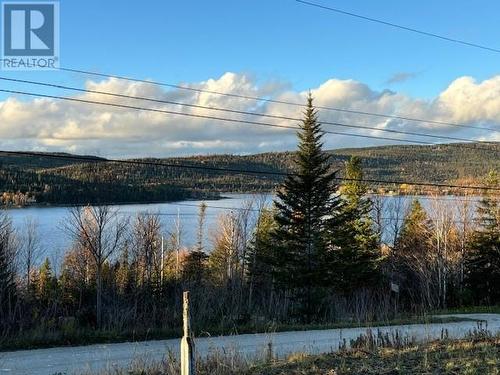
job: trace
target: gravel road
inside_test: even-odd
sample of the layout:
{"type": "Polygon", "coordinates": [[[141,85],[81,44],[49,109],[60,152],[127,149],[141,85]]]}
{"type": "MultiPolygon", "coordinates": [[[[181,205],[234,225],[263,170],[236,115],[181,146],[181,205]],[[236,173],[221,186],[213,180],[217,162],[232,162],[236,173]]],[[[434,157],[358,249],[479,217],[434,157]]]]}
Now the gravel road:
{"type": "MultiPolygon", "coordinates": [[[[168,350],[176,354],[179,350],[180,339],[129,343],[103,344],[75,347],[62,347],[56,348],[7,352],[0,353],[0,374],[31,375],[47,375],[60,374],[71,375],[80,373],[84,371],[98,371],[106,368],[127,367],[135,360],[152,361],[163,360],[168,350]]],[[[294,352],[320,353],[337,350],[341,341],[353,339],[366,332],[366,328],[351,328],[347,329],[338,329],[273,333],[265,334],[249,334],[233,336],[202,338],[196,339],[196,350],[199,355],[205,355],[217,349],[236,350],[248,356],[258,355],[265,352],[270,342],[276,355],[281,356],[294,352]]],[[[477,327],[477,321],[465,321],[461,322],[404,325],[385,327],[377,327],[383,332],[397,332],[421,340],[439,338],[445,328],[450,338],[460,338],[477,327]]],[[[487,329],[494,334],[500,332],[500,314],[464,314],[458,316],[487,322],[487,329]]]]}

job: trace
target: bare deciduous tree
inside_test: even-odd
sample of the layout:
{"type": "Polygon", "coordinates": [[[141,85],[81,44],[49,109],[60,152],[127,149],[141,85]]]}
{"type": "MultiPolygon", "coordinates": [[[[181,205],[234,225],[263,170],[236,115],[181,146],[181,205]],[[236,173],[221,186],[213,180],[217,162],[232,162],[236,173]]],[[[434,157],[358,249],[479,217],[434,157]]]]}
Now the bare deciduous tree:
{"type": "Polygon", "coordinates": [[[161,272],[161,223],[159,215],[153,214],[143,214],[137,216],[135,222],[133,232],[133,245],[132,250],[134,259],[133,260],[137,268],[137,273],[140,278],[140,282],[151,286],[154,281],[159,281],[161,272]]]}
{"type": "Polygon", "coordinates": [[[14,314],[16,303],[16,294],[15,279],[16,271],[15,267],[16,255],[15,233],[12,224],[11,219],[0,211],[0,332],[4,331],[14,319],[14,314]]]}
{"type": "Polygon", "coordinates": [[[26,289],[29,290],[31,282],[31,278],[33,269],[37,264],[42,256],[43,250],[40,243],[40,235],[37,221],[31,217],[27,217],[24,224],[24,231],[21,237],[21,244],[19,257],[20,259],[20,265],[24,274],[26,286],[26,289]]]}
{"type": "Polygon", "coordinates": [[[384,234],[386,231],[387,224],[384,215],[387,208],[387,200],[381,195],[377,194],[372,197],[372,209],[371,214],[374,225],[374,231],[377,235],[379,248],[380,248],[384,239],[384,234]]]}
{"type": "Polygon", "coordinates": [[[390,199],[387,204],[388,213],[387,222],[388,229],[388,233],[390,237],[389,241],[392,245],[395,244],[399,236],[404,223],[404,219],[408,211],[408,203],[404,196],[397,196],[390,199]]]}
{"type": "Polygon", "coordinates": [[[97,326],[100,327],[102,323],[102,277],[103,267],[105,263],[110,257],[124,246],[126,239],[126,234],[128,219],[120,217],[118,211],[107,206],[89,206],[85,207],[74,207],[69,210],[69,216],[67,221],[64,225],[64,229],[69,233],[77,244],[88,251],[91,255],[95,264],[96,272],[96,314],[97,326]]]}
{"type": "Polygon", "coordinates": [[[461,204],[457,206],[457,218],[458,226],[457,224],[460,250],[459,273],[459,287],[461,291],[463,291],[465,271],[465,263],[467,247],[469,241],[475,229],[474,215],[475,209],[473,198],[467,194],[462,197],[461,204]]]}

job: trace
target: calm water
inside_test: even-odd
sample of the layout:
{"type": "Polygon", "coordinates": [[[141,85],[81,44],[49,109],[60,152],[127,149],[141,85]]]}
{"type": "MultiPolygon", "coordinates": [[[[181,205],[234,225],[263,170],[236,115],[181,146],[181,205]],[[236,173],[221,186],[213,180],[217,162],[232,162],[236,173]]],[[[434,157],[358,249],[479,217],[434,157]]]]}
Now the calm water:
{"type": "MultiPolygon", "coordinates": [[[[4,210],[12,220],[15,227],[21,234],[28,218],[36,221],[44,254],[43,258],[48,257],[53,264],[59,264],[65,252],[71,246],[71,239],[63,229],[63,222],[68,219],[68,207],[28,207],[26,208],[16,208],[4,210]]],[[[189,247],[195,244],[198,225],[198,218],[199,206],[203,201],[183,201],[172,203],[137,204],[118,205],[113,207],[122,215],[126,215],[132,218],[141,213],[159,213],[162,224],[162,232],[166,238],[175,230],[178,217],[181,224],[181,246],[189,247]]],[[[211,235],[215,227],[219,216],[223,213],[227,213],[229,208],[241,208],[250,201],[265,200],[269,205],[272,201],[272,195],[234,194],[224,194],[224,199],[213,201],[204,201],[209,206],[217,206],[207,208],[205,223],[205,241],[210,241],[211,235]]]]}
{"type": "MultiPolygon", "coordinates": [[[[49,257],[53,264],[59,264],[65,252],[70,247],[70,239],[62,228],[62,222],[68,218],[68,207],[30,207],[19,209],[9,209],[5,210],[12,220],[16,229],[21,233],[27,219],[30,218],[37,221],[41,245],[45,253],[44,257],[49,257]]],[[[188,247],[195,245],[198,222],[198,212],[201,201],[184,201],[173,203],[133,204],[115,206],[121,214],[133,217],[141,213],[159,213],[162,223],[162,230],[166,238],[174,230],[177,217],[181,220],[181,245],[188,247]]],[[[211,234],[216,227],[218,216],[228,212],[228,208],[240,208],[250,201],[265,200],[269,205],[272,201],[273,195],[231,194],[224,194],[225,198],[217,201],[205,201],[208,206],[217,206],[207,208],[205,226],[205,242],[210,242],[211,234]]],[[[390,197],[383,197],[384,205],[383,214],[387,226],[384,230],[384,240],[390,241],[391,233],[391,227],[396,220],[394,212],[399,211],[399,221],[414,197],[390,197]]],[[[457,214],[462,197],[439,197],[437,201],[424,197],[419,197],[424,207],[430,211],[436,211],[435,206],[448,208],[457,214]]],[[[477,202],[477,197],[472,201],[477,202]]]]}

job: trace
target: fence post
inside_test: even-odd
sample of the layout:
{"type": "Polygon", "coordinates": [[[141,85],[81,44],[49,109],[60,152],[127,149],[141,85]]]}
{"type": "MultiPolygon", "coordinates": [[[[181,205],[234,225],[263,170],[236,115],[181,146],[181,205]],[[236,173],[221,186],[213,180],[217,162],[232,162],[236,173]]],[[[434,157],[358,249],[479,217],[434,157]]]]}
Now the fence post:
{"type": "Polygon", "coordinates": [[[190,326],[189,299],[189,292],[185,291],[183,294],[183,336],[181,342],[181,375],[195,375],[195,363],[194,346],[194,342],[191,335],[190,326]]]}

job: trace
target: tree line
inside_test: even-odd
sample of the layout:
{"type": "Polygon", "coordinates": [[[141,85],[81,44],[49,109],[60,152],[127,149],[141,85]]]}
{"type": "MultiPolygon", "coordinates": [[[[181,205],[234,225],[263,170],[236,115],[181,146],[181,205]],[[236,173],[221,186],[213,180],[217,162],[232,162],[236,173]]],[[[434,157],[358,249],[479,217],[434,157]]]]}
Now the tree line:
{"type": "MultiPolygon", "coordinates": [[[[280,175],[248,175],[180,168],[112,163],[83,163],[77,160],[49,158],[40,152],[39,156],[0,156],[0,205],[23,205],[36,203],[49,204],[91,204],[168,201],[196,198],[203,199],[215,198],[214,191],[249,192],[271,191],[284,181],[280,175]]],[[[364,174],[371,179],[450,183],[477,185],[489,170],[498,170],[500,163],[498,146],[480,143],[477,149],[474,143],[464,144],[447,144],[426,146],[404,145],[325,151],[331,164],[339,168],[354,155],[363,159],[364,174]]],[[[211,167],[273,172],[291,172],[295,167],[296,152],[271,152],[253,155],[213,155],[179,158],[139,159],[143,161],[173,164],[184,164],[211,167]]],[[[407,185],[385,184],[378,187],[383,192],[393,192],[401,194],[426,194],[434,192],[430,188],[407,185]]],[[[441,189],[436,191],[442,194],[463,194],[463,190],[441,189]]]]}
{"type": "MultiPolygon", "coordinates": [[[[59,271],[55,271],[49,260],[41,262],[40,235],[35,222],[28,221],[21,232],[16,232],[8,216],[0,213],[0,333],[6,343],[23,333],[40,332],[64,335],[83,330],[102,332],[161,332],[180,329],[182,290],[191,290],[193,325],[197,332],[214,330],[227,332],[252,327],[269,328],[271,324],[323,323],[339,321],[377,321],[390,319],[402,312],[421,312],[453,306],[500,303],[500,209],[498,197],[485,192],[475,210],[474,200],[462,196],[456,212],[436,198],[427,210],[417,199],[406,209],[402,209],[402,200],[385,201],[367,194],[368,188],[363,182],[364,171],[360,157],[353,157],[345,162],[342,173],[349,179],[339,185],[337,177],[340,171],[334,168],[322,148],[322,130],[310,97],[298,134],[299,144],[291,173],[279,186],[272,206],[267,205],[265,199],[250,201],[239,209],[221,215],[208,241],[204,236],[207,206],[200,204],[196,245],[189,249],[182,246],[182,222],[177,222],[166,236],[162,231],[161,216],[153,213],[130,217],[109,206],[80,206],[69,209],[63,230],[72,240],[72,246],[65,255],[59,271]]],[[[487,186],[499,186],[498,174],[492,171],[484,181],[487,186]]]]}

